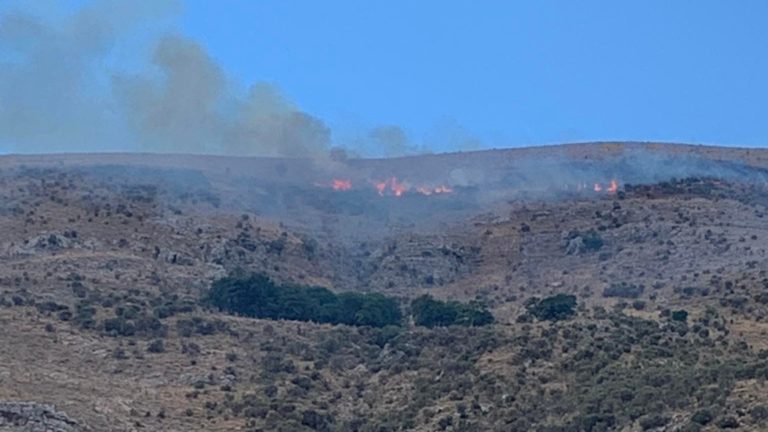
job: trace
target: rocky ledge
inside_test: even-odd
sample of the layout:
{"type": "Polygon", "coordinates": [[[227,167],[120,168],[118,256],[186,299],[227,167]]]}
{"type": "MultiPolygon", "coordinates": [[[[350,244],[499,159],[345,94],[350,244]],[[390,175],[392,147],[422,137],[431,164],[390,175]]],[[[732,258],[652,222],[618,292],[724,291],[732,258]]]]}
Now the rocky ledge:
{"type": "Polygon", "coordinates": [[[85,432],[88,430],[64,414],[55,410],[54,406],[29,402],[16,402],[0,401],[0,432],[85,432]]]}

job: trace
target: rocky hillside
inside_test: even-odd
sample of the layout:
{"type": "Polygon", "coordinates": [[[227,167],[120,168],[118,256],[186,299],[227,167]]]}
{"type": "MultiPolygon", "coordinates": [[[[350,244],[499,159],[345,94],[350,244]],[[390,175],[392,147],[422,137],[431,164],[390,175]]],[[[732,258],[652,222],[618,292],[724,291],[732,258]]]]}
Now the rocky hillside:
{"type": "Polygon", "coordinates": [[[334,161],[317,169],[319,162],[181,157],[165,163],[152,156],[94,156],[9,157],[0,161],[0,419],[0,431],[70,430],[427,431],[633,431],[766,430],[768,409],[761,392],[768,378],[768,293],[766,152],[709,148],[610,144],[423,157],[422,174],[408,176],[419,159],[380,161],[334,161]],[[400,325],[377,328],[231,316],[203,301],[212,283],[226,275],[260,273],[279,283],[326,287],[335,292],[377,292],[397,300],[405,317],[400,325]],[[435,298],[486,305],[496,319],[490,326],[423,327],[413,319],[410,300],[425,294],[435,298]],[[527,161],[536,156],[563,173],[554,184],[531,174],[527,161]],[[350,189],[329,187],[322,179],[348,175],[350,189]],[[369,180],[410,177],[410,184],[388,180],[381,191],[369,180]]]}

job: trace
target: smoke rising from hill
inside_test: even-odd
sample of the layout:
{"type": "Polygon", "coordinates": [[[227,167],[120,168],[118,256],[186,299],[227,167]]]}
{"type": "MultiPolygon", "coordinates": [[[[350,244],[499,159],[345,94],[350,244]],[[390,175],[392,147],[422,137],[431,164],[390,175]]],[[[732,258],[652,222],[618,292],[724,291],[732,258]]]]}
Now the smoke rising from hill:
{"type": "Polygon", "coordinates": [[[321,120],[299,110],[281,96],[277,89],[267,83],[256,83],[244,96],[229,90],[225,74],[199,44],[179,36],[165,36],[158,43],[152,58],[152,64],[160,70],[165,79],[160,81],[146,76],[116,76],[113,81],[116,97],[125,112],[125,117],[131,130],[138,132],[142,145],[154,151],[171,152],[182,150],[186,152],[273,156],[307,156],[325,152],[330,145],[330,131],[321,120]]]}
{"type": "Polygon", "coordinates": [[[0,15],[0,147],[24,153],[83,151],[140,151],[272,156],[317,156],[327,154],[331,146],[331,131],[321,120],[303,111],[286,99],[273,84],[258,82],[241,91],[199,43],[175,33],[168,21],[179,14],[180,6],[176,1],[129,2],[113,0],[97,0],[70,15],[42,17],[33,13],[31,5],[0,15]],[[158,29],[144,43],[150,52],[128,68],[118,66],[121,54],[137,47],[131,43],[145,35],[148,29],[158,29]]]}

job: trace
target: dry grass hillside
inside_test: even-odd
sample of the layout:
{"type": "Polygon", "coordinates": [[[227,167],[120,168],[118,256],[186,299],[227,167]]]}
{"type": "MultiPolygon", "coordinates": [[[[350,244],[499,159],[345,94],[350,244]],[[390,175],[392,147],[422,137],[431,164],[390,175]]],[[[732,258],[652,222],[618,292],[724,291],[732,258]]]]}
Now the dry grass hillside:
{"type": "Polygon", "coordinates": [[[768,430],[768,403],[763,396],[768,374],[768,223],[768,151],[685,146],[608,143],[428,156],[387,160],[287,160],[109,155],[9,156],[0,161],[0,431],[44,430],[79,431],[437,431],[667,431],[768,430]],[[231,315],[204,301],[213,283],[228,275],[265,274],[278,285],[326,287],[334,292],[379,293],[395,299],[404,316],[399,326],[369,327],[231,315]],[[491,326],[420,326],[410,301],[423,295],[487,307],[496,320],[491,326]],[[572,310],[557,301],[573,295],[572,310]]]}

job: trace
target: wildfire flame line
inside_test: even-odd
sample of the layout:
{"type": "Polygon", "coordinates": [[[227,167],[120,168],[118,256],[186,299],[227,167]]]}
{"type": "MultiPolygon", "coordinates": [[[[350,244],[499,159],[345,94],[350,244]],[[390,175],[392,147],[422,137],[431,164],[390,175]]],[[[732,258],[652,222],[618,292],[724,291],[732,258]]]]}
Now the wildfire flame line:
{"type": "Polygon", "coordinates": [[[352,184],[351,180],[335,179],[332,182],[332,188],[337,191],[347,191],[352,189],[352,184]]]}
{"type": "MultiPolygon", "coordinates": [[[[426,196],[442,194],[449,194],[455,192],[451,187],[444,185],[433,186],[425,185],[413,186],[406,181],[399,180],[397,177],[393,176],[381,181],[369,181],[379,196],[386,196],[401,197],[408,193],[416,193],[426,196]]],[[[354,187],[351,179],[333,179],[328,183],[315,183],[316,186],[333,189],[335,191],[351,191],[354,187]]],[[[597,182],[593,184],[591,190],[597,193],[601,193],[614,194],[618,192],[619,185],[617,180],[613,179],[607,183],[597,182]]],[[[587,183],[582,182],[575,185],[577,191],[581,192],[589,190],[587,183]]],[[[569,185],[564,185],[565,189],[570,189],[569,185]]]]}
{"type": "Polygon", "coordinates": [[[618,182],[614,179],[606,186],[600,183],[595,183],[593,189],[595,192],[599,193],[604,191],[610,194],[615,194],[618,190],[618,182]]]}
{"type": "MultiPolygon", "coordinates": [[[[453,189],[447,185],[429,186],[425,185],[412,187],[408,182],[400,180],[397,177],[393,176],[382,181],[372,181],[371,183],[379,196],[388,196],[401,197],[408,193],[416,193],[427,196],[431,195],[452,193],[453,189]]],[[[353,182],[349,179],[333,179],[328,183],[322,183],[316,182],[314,186],[333,189],[335,191],[349,191],[353,189],[353,182]]]]}
{"type": "Polygon", "coordinates": [[[380,196],[384,196],[388,192],[397,197],[399,197],[409,190],[409,186],[404,182],[399,181],[395,176],[388,178],[382,182],[374,182],[374,185],[380,196]]]}

